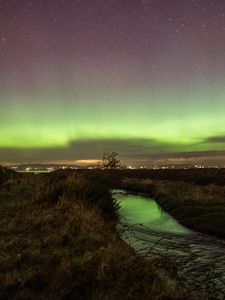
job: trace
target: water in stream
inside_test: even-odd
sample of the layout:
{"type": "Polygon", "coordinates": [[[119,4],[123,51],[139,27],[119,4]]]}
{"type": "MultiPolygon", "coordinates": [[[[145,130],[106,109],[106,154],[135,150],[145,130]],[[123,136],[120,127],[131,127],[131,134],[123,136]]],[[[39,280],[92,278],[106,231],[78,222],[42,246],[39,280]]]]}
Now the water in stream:
{"type": "Polygon", "coordinates": [[[136,249],[139,253],[147,258],[156,255],[166,258],[178,266],[176,277],[189,287],[197,290],[201,289],[210,297],[204,299],[225,299],[225,241],[197,233],[190,230],[181,225],[172,217],[160,208],[155,200],[141,195],[130,194],[125,191],[118,191],[114,190],[114,196],[120,205],[120,214],[121,218],[119,228],[122,238],[130,245],[136,249]]]}

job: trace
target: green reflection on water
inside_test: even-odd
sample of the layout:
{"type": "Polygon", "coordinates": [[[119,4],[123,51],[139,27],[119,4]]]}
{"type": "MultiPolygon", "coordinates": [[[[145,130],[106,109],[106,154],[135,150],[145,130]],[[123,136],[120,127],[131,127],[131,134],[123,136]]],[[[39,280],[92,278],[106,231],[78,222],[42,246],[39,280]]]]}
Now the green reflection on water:
{"type": "Polygon", "coordinates": [[[138,195],[124,194],[119,193],[115,195],[116,200],[117,199],[121,206],[120,211],[120,215],[126,218],[128,224],[136,224],[140,223],[156,231],[165,232],[184,234],[190,233],[190,230],[186,228],[181,225],[172,217],[161,209],[161,208],[154,199],[153,199],[138,195]]]}

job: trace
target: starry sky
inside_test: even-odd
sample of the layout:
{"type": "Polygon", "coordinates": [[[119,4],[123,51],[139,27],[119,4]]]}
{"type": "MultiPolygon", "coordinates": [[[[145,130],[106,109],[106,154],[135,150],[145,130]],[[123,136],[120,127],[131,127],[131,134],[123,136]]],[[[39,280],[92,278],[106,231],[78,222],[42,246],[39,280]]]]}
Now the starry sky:
{"type": "Polygon", "coordinates": [[[29,0],[6,0],[0,2],[0,163],[49,162],[93,162],[101,158],[104,151],[117,151],[123,162],[137,164],[166,163],[192,163],[225,164],[225,0],[29,0]]]}

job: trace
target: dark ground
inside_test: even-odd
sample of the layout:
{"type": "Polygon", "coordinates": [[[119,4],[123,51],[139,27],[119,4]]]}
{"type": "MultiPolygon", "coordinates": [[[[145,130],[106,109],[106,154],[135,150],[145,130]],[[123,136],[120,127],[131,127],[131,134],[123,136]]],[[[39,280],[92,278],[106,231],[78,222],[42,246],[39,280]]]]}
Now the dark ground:
{"type": "MultiPolygon", "coordinates": [[[[122,241],[116,229],[117,219],[117,206],[111,196],[107,174],[103,173],[87,172],[80,173],[63,171],[44,175],[19,174],[0,168],[1,180],[0,195],[0,299],[9,300],[30,300],[34,299],[59,300],[85,300],[150,299],[197,299],[193,294],[189,292],[166,271],[166,265],[153,256],[150,261],[144,261],[129,247],[122,241]]],[[[167,269],[171,268],[167,261],[167,269]]]]}

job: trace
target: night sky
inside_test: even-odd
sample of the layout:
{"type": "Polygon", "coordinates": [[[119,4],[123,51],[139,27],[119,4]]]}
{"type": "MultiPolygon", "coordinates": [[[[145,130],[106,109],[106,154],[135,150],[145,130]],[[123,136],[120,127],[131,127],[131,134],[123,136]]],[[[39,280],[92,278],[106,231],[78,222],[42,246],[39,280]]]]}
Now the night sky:
{"type": "Polygon", "coordinates": [[[0,163],[45,162],[77,162],[100,159],[105,151],[117,151],[124,162],[129,164],[174,163],[216,163],[225,165],[225,0],[53,0],[9,1],[0,1],[0,163]]]}

